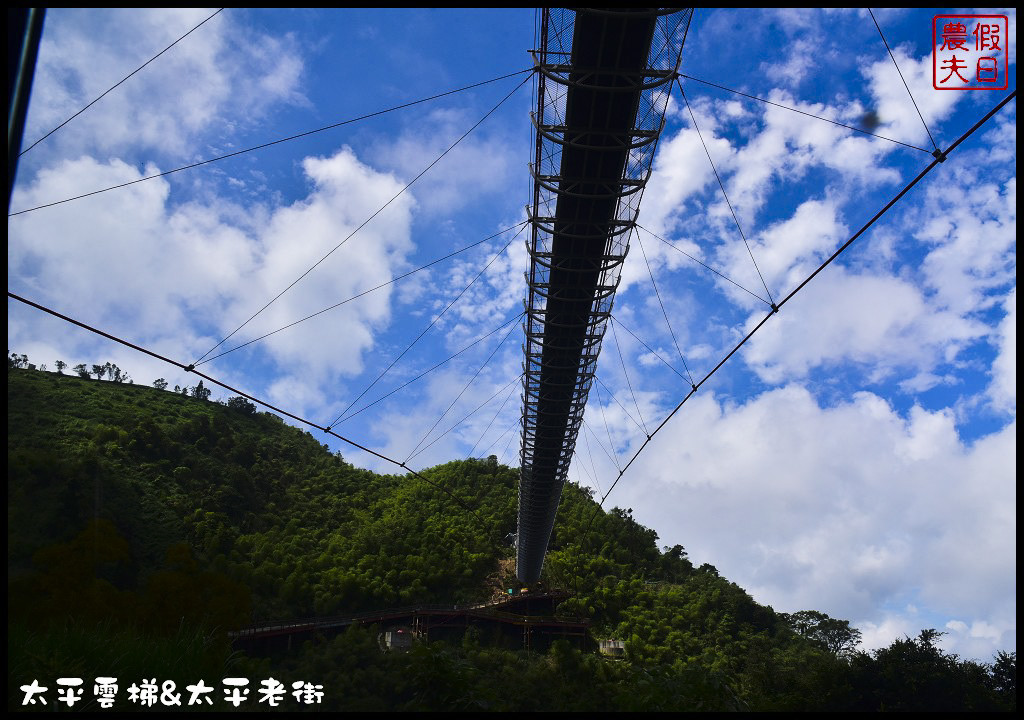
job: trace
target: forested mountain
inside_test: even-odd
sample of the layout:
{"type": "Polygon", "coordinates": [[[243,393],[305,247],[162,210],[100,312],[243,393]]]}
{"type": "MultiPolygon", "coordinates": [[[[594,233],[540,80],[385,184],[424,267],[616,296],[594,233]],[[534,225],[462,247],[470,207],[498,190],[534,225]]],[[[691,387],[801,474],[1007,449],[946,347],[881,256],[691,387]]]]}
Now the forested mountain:
{"type": "Polygon", "coordinates": [[[355,468],[312,436],[238,398],[220,405],[199,388],[190,393],[11,367],[8,376],[9,709],[22,709],[19,685],[69,676],[121,676],[124,687],[146,676],[184,684],[232,675],[314,680],[324,686],[323,707],[338,709],[646,710],[839,709],[1015,709],[1015,654],[1001,654],[990,667],[941,652],[933,630],[870,654],[855,651],[858,634],[848,623],[811,610],[786,616],[757,603],[708,564],[695,569],[680,546],[659,549],[655,532],[636,523],[629,510],[600,511],[584,488],[566,486],[545,568],[544,586],[571,592],[557,612],[589,619],[591,639],[624,639],[625,658],[612,660],[560,641],[545,653],[508,650],[469,630],[459,641],[419,644],[406,654],[380,652],[376,628],[358,628],[268,657],[245,656],[230,649],[226,632],[257,621],[340,614],[414,604],[484,601],[512,585],[509,535],[515,531],[516,471],[489,458],[450,462],[414,476],[382,475],[355,468]]]}

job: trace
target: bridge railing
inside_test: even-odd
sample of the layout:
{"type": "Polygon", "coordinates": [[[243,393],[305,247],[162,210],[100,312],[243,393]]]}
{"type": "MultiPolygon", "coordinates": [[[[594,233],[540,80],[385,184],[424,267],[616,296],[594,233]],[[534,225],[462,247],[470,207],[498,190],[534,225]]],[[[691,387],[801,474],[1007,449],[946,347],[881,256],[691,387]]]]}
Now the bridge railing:
{"type": "Polygon", "coordinates": [[[563,622],[587,624],[586,620],[574,618],[562,618],[555,616],[527,616],[493,609],[517,601],[566,597],[563,593],[544,593],[527,596],[514,596],[495,601],[461,604],[420,604],[342,615],[299,618],[255,624],[227,633],[233,639],[251,637],[262,634],[336,627],[343,625],[366,624],[375,620],[385,620],[420,614],[453,613],[465,613],[480,617],[492,617],[510,621],[529,623],[563,622]]]}

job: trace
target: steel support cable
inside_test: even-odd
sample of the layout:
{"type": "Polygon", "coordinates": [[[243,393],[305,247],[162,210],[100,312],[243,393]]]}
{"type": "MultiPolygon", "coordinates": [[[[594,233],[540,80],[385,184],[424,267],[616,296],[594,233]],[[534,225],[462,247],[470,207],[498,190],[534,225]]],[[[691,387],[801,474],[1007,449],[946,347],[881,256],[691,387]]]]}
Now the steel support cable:
{"type": "MultiPolygon", "coordinates": [[[[1016,96],[1016,90],[1013,90],[954,142],[948,149],[937,156],[912,180],[906,185],[853,235],[805,279],[778,303],[776,307],[780,309],[865,232],[934,168],[946,160],[949,154],[1016,96]]],[[[705,376],[694,388],[690,390],[633,455],[623,468],[619,470],[618,475],[595,509],[584,533],[584,542],[589,533],[598,512],[625,472],[654,437],[696,392],[707,381],[756,333],[778,310],[772,310],[727,354],[705,376]]]]}
{"type": "MultiPolygon", "coordinates": [[[[505,446],[500,457],[503,462],[508,454],[509,448],[513,439],[517,438],[517,433],[509,433],[509,440],[507,441],[505,446]]],[[[518,421],[513,427],[514,428],[518,425],[518,421]]],[[[503,465],[507,463],[502,462],[503,465]]]]}
{"type": "Polygon", "coordinates": [[[472,126],[393,196],[330,250],[255,313],[196,361],[200,361],[258,316],[309,274],[373,220],[421,178],[476,129],[520,88],[527,82],[529,75],[472,126]]]}
{"type": "Polygon", "coordinates": [[[933,154],[926,149],[871,132],[854,126],[844,124],[834,120],[756,96],[718,84],[688,75],[679,72],[679,77],[713,87],[773,106],[820,120],[860,133],[881,139],[929,154],[933,154]]]}
{"type": "Polygon", "coordinates": [[[938,151],[939,153],[931,163],[873,217],[862,228],[837,250],[778,304],[780,308],[822,270],[835,259],[893,205],[938,164],[944,162],[949,154],[1016,96],[1015,89],[955,141],[944,151],[938,151]]]}
{"type": "Polygon", "coordinates": [[[666,360],[656,351],[652,348],[626,325],[622,324],[620,320],[617,319],[614,321],[618,324],[639,342],[649,351],[654,355],[664,364],[685,382],[687,382],[692,386],[692,382],[685,377],[672,365],[666,360]]]}
{"type": "Polygon", "coordinates": [[[656,295],[668,328],[691,385],[693,385],[693,379],[680,348],[663,302],[654,276],[653,271],[640,236],[637,233],[636,237],[649,272],[656,295]]]}
{"type": "Polygon", "coordinates": [[[611,397],[624,412],[634,424],[640,430],[646,434],[646,430],[629,412],[617,399],[611,390],[595,373],[594,379],[604,387],[611,397]]]}
{"type": "MultiPolygon", "coordinates": [[[[596,464],[594,460],[591,446],[586,431],[583,435],[591,465],[595,487],[596,487],[599,493],[603,493],[600,487],[598,480],[599,473],[597,471],[596,464]]],[[[582,463],[585,467],[585,463],[582,463]]]]}
{"type": "Polygon", "coordinates": [[[919,116],[929,138],[933,145],[935,152],[939,151],[937,145],[909,87],[890,48],[882,30],[871,9],[868,8],[869,13],[897,71],[919,116]]]}
{"type": "Polygon", "coordinates": [[[523,374],[520,374],[494,392],[490,397],[461,419],[438,436],[424,447],[408,457],[404,462],[408,462],[431,447],[441,439],[459,427],[474,415],[494,400],[499,395],[511,386],[512,387],[521,380],[523,374]]]}
{"type": "Polygon", "coordinates": [[[100,194],[220,161],[326,131],[427,102],[526,73],[534,73],[534,68],[529,68],[476,83],[374,112],[250,147],[137,179],[11,213],[9,217],[20,215],[100,194]]]}
{"type": "Polygon", "coordinates": [[[508,319],[500,325],[444,359],[373,401],[353,412],[342,417],[334,423],[330,427],[349,420],[395,394],[459,356],[506,326],[522,318],[525,313],[521,313],[508,319]]]}
{"type": "Polygon", "coordinates": [[[346,416],[350,409],[387,374],[447,312],[477,281],[497,258],[504,252],[519,235],[527,225],[523,223],[515,235],[496,253],[490,259],[478,273],[438,315],[434,317],[424,330],[382,371],[332,422],[331,426],[341,421],[348,420],[351,416],[346,416]]]}
{"type": "MultiPolygon", "coordinates": [[[[513,324],[472,376],[463,388],[416,445],[405,460],[407,462],[417,455],[420,447],[433,432],[437,426],[451,410],[473,383],[515,329],[515,325],[513,324]]],[[[450,429],[437,438],[439,439],[452,430],[450,429]]]]}
{"type": "MultiPolygon", "coordinates": [[[[582,474],[574,461],[570,469],[576,469],[576,474],[575,483],[581,487],[585,487],[583,482],[584,476],[588,482],[587,487],[594,488],[593,481],[589,471],[587,471],[584,465],[582,474]]],[[[566,473],[571,483],[572,478],[570,477],[571,473],[566,473]]]]}
{"type": "Polygon", "coordinates": [[[644,433],[649,435],[642,413],[634,393],[630,379],[629,379],[620,344],[617,338],[614,322],[611,323],[613,338],[627,384],[629,390],[640,419],[641,425],[644,433]]]}
{"type": "Polygon", "coordinates": [[[91,107],[108,94],[161,56],[187,37],[196,30],[222,12],[226,8],[221,8],[216,11],[148,60],[109,88],[93,100],[41,137],[24,150],[19,153],[19,157],[24,155],[91,107]]]}
{"type": "Polygon", "coordinates": [[[496,438],[484,449],[483,453],[486,454],[507,435],[517,428],[520,424],[518,418],[510,427],[496,438]]]}
{"type": "MultiPolygon", "coordinates": [[[[474,444],[468,454],[466,460],[472,458],[476,448],[482,441],[498,417],[504,409],[508,401],[514,393],[515,386],[513,385],[510,389],[505,399],[487,425],[476,442],[474,444]]],[[[521,374],[515,379],[519,380],[522,376],[521,374]]]]}
{"type": "Polygon", "coordinates": [[[258,337],[250,340],[204,360],[196,363],[197,367],[205,364],[299,324],[322,314],[328,312],[352,301],[404,279],[412,275],[465,252],[528,222],[524,221],[519,224],[505,229],[483,239],[427,263],[396,277],[391,280],[359,293],[346,299],[258,337]]]}
{"type": "Polygon", "coordinates": [[[676,83],[684,100],[692,122],[708,158],[727,204],[737,227],[747,249],[753,264],[771,302],[772,307],[775,308],[774,299],[753,256],[752,251],[733,207],[727,195],[724,185],[718,173],[706,144],[704,141],[696,121],[695,116],[689,104],[678,78],[676,78],[676,83]]]}
{"type": "MultiPolygon", "coordinates": [[[[582,426],[595,440],[599,447],[606,455],[615,467],[617,470],[619,466],[614,454],[614,447],[611,452],[604,444],[596,432],[589,426],[591,425],[584,420],[583,419],[582,426]]],[[[595,464],[594,469],[595,473],[597,472],[595,464]]],[[[593,466],[593,459],[591,456],[592,464],[593,466]]]]}
{"type": "Polygon", "coordinates": [[[412,475],[443,492],[483,523],[479,514],[463,500],[442,485],[428,478],[405,464],[335,432],[330,428],[318,424],[238,389],[196,369],[194,365],[187,365],[60,313],[52,309],[8,291],[8,297],[119,344],[191,373],[216,385],[223,389],[247,399],[272,411],[330,435],[377,458],[400,467],[412,475]]]}
{"type": "Polygon", "coordinates": [[[664,238],[637,223],[637,227],[643,230],[649,234],[705,268],[725,280],[759,300],[770,307],[771,303],[742,285],[741,285],[722,273],[686,252],[680,248],[664,238]]]}
{"type": "Polygon", "coordinates": [[[598,392],[598,406],[601,411],[603,421],[609,441],[609,447],[611,451],[613,462],[617,469],[620,468],[615,447],[616,447],[610,432],[610,427],[607,420],[604,404],[601,398],[600,388],[597,388],[598,392]]]}

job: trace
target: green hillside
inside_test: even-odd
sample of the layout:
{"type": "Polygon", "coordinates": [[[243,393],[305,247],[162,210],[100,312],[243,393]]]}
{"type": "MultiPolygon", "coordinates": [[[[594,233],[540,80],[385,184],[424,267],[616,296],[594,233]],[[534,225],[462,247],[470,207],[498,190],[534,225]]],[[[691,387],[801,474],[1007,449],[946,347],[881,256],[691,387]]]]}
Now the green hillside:
{"type": "Polygon", "coordinates": [[[325,686],[324,707],[336,709],[648,710],[689,709],[1005,709],[1015,705],[1015,655],[1005,655],[995,667],[961,661],[934,647],[935,634],[899,641],[871,655],[854,651],[859,634],[845,622],[814,612],[785,616],[757,603],[709,565],[693,568],[681,546],[659,549],[655,532],[638,524],[627,510],[598,511],[589,533],[584,531],[597,507],[586,490],[566,486],[542,582],[573,593],[558,612],[590,618],[592,639],[625,639],[625,659],[613,660],[557,642],[548,654],[517,652],[493,646],[473,631],[457,642],[417,646],[409,654],[381,653],[374,629],[358,629],[269,658],[245,657],[229,648],[225,632],[256,621],[330,615],[406,605],[484,601],[512,584],[509,535],[515,531],[516,471],[489,458],[453,462],[422,471],[428,482],[411,475],[380,475],[356,468],[308,434],[236,397],[226,404],[148,387],[14,368],[8,374],[9,709],[21,709],[18,685],[77,672],[85,678],[114,674],[185,682],[229,676],[312,678],[325,686]]]}

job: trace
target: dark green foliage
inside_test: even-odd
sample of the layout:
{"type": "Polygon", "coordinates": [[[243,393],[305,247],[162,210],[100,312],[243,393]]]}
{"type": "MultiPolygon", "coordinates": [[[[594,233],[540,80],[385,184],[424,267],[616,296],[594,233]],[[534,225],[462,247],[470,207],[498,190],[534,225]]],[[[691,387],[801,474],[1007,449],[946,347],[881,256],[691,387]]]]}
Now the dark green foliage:
{"type": "MultiPolygon", "coordinates": [[[[31,629],[20,622],[8,623],[8,711],[25,711],[21,704],[24,694],[17,688],[35,678],[45,685],[44,679],[50,679],[50,701],[55,689],[52,680],[59,677],[82,677],[88,683],[97,676],[109,676],[126,679],[121,690],[133,681],[140,682],[144,676],[173,681],[179,690],[200,679],[220,678],[235,673],[239,658],[229,652],[224,641],[199,628],[179,627],[168,635],[149,634],[115,621],[106,621],[93,624],[69,622],[57,623],[38,629],[31,629]]],[[[108,712],[99,708],[90,686],[86,685],[82,700],[74,710],[88,712],[108,712]]],[[[132,707],[122,694],[114,710],[132,707]]]]}
{"type": "MultiPolygon", "coordinates": [[[[950,710],[975,711],[1014,710],[1016,706],[1015,693],[999,687],[999,678],[1006,675],[1008,654],[997,655],[997,663],[1003,661],[1003,672],[994,676],[990,667],[976,662],[960,660],[956,654],[946,653],[935,643],[943,633],[927,628],[916,638],[897,639],[888,647],[877,650],[870,654],[859,653],[853,657],[850,676],[853,687],[851,705],[853,709],[868,711],[946,711],[950,710]]],[[[1015,677],[1015,653],[1012,672],[1015,677]]]]}
{"type": "Polygon", "coordinates": [[[239,396],[233,396],[227,402],[227,406],[232,409],[243,413],[247,415],[255,415],[257,411],[256,405],[243,397],[239,396]]]}
{"type": "Polygon", "coordinates": [[[191,394],[193,398],[205,401],[209,399],[211,392],[209,389],[204,387],[202,379],[192,390],[191,394]]]}
{"type": "MultiPolygon", "coordinates": [[[[224,631],[255,621],[342,614],[404,605],[484,601],[513,586],[511,534],[515,531],[517,470],[498,465],[496,458],[452,462],[412,475],[380,475],[354,467],[311,436],[239,397],[212,404],[202,384],[172,393],[118,382],[116,365],[103,369],[115,382],[89,380],[84,364],[75,368],[80,377],[27,371],[27,357],[11,355],[8,383],[9,673],[55,675],[34,653],[37,646],[84,674],[104,674],[103,661],[127,675],[183,678],[181,657],[212,679],[229,662],[224,631]],[[96,649],[106,634],[112,647],[96,649]]],[[[636,522],[630,509],[601,511],[587,490],[571,484],[564,489],[543,578],[545,585],[574,592],[558,612],[590,619],[592,641],[613,638],[625,641],[625,659],[609,659],[559,640],[548,653],[511,651],[478,627],[450,646],[434,641],[405,653],[381,653],[375,628],[357,628],[273,659],[245,658],[233,673],[322,683],[326,710],[753,710],[1010,709],[1015,707],[1015,654],[998,655],[994,668],[965,661],[936,648],[934,632],[869,654],[851,652],[860,636],[848,623],[811,610],[785,616],[759,604],[707,563],[695,569],[682,546],[658,549],[656,533],[636,522]]]]}
{"type": "Polygon", "coordinates": [[[999,651],[996,656],[992,671],[994,688],[1000,696],[1008,701],[1012,699],[1015,707],[1016,681],[1016,652],[999,651]]]}
{"type": "Polygon", "coordinates": [[[847,656],[853,653],[861,640],[861,632],[850,626],[849,621],[834,619],[823,613],[811,610],[789,614],[784,614],[780,616],[789,627],[803,637],[810,639],[824,649],[837,656],[847,656]]]}
{"type": "MultiPolygon", "coordinates": [[[[720,676],[700,668],[651,667],[607,660],[591,652],[583,652],[566,641],[557,641],[547,654],[509,651],[488,647],[470,638],[457,648],[441,642],[415,645],[409,653],[381,653],[377,641],[378,627],[354,628],[327,642],[306,644],[302,652],[287,656],[275,669],[276,677],[314,679],[325,686],[324,710],[345,711],[590,711],[661,711],[676,710],[725,711],[748,709],[720,676]]],[[[252,675],[259,674],[266,665],[249,661],[252,675]]]]}

